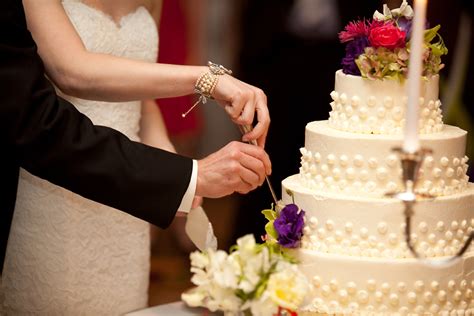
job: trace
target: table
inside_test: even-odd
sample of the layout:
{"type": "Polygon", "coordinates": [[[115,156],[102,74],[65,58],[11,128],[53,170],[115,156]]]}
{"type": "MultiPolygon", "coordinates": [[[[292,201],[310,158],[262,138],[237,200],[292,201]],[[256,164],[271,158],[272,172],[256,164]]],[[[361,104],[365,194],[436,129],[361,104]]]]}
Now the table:
{"type": "Polygon", "coordinates": [[[201,308],[193,308],[187,307],[183,302],[180,301],[157,306],[129,313],[124,316],[167,316],[171,315],[176,316],[194,316],[198,315],[213,316],[217,316],[224,315],[221,313],[212,313],[205,309],[201,308]]]}

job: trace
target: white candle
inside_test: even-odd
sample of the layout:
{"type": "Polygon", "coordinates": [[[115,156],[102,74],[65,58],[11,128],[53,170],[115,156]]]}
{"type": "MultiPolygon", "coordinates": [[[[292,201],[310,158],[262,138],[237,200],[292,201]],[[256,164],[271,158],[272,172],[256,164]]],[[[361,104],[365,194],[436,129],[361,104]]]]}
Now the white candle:
{"type": "Polygon", "coordinates": [[[415,0],[414,7],[414,16],[412,28],[409,64],[408,79],[408,99],[406,113],[406,119],[403,149],[407,152],[416,152],[419,148],[419,137],[418,133],[419,129],[419,110],[420,88],[423,63],[422,59],[426,14],[427,0],[415,0]]]}

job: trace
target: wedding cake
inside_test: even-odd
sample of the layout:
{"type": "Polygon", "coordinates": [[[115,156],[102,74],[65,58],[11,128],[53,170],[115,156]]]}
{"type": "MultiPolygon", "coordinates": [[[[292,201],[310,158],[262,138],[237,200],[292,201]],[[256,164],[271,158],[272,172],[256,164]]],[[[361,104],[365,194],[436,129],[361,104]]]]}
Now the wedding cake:
{"type": "Polygon", "coordinates": [[[301,151],[301,172],[282,181],[282,201],[262,212],[266,219],[264,243],[259,244],[251,234],[240,238],[228,253],[221,250],[208,249],[191,254],[192,282],[197,286],[181,296],[189,306],[203,306],[212,311],[222,310],[225,315],[281,316],[286,315],[474,315],[474,246],[470,246],[458,260],[448,260],[457,254],[474,232],[474,185],[467,176],[466,131],[443,123],[441,103],[439,99],[439,72],[443,67],[440,57],[448,52],[438,32],[439,25],[424,32],[422,79],[420,92],[418,128],[421,146],[430,150],[420,168],[415,189],[420,198],[415,203],[411,220],[406,222],[404,202],[387,194],[403,191],[401,159],[393,149],[403,144],[407,99],[407,78],[411,45],[413,10],[404,0],[399,8],[391,10],[385,5],[382,14],[376,11],[373,18],[352,22],[338,35],[347,48],[341,70],[336,71],[334,91],[330,93],[332,109],[328,120],[311,122],[306,126],[304,147],[301,151]],[[425,260],[415,258],[407,243],[406,231],[411,244],[425,260]]]}
{"type": "MultiPolygon", "coordinates": [[[[385,28],[390,20],[396,20],[399,29],[405,20],[409,21],[413,13],[405,1],[401,8],[391,11],[385,6],[383,14],[376,12],[373,22],[363,21],[351,23],[340,35],[341,40],[347,43],[348,60],[343,61],[344,69],[335,73],[335,88],[331,95],[331,110],[328,120],[310,122],[305,128],[305,146],[301,150],[301,166],[299,174],[288,177],[282,183],[283,204],[295,203],[304,212],[304,226],[300,246],[293,253],[299,261],[299,268],[311,283],[311,290],[301,311],[336,314],[427,315],[441,314],[474,315],[474,247],[470,247],[461,259],[445,266],[436,266],[414,258],[405,241],[404,204],[397,199],[386,197],[385,193],[403,190],[400,159],[391,149],[401,146],[405,121],[406,95],[406,80],[399,79],[406,74],[408,55],[396,35],[391,41],[396,47],[380,45],[376,48],[371,47],[377,40],[375,28],[385,28]],[[391,67],[392,72],[386,72],[386,64],[373,63],[383,54],[396,54],[395,61],[399,68],[391,67]],[[359,53],[353,56],[358,44],[363,46],[359,53]],[[369,34],[369,41],[362,34],[369,34]]],[[[442,67],[437,56],[425,56],[424,79],[422,83],[419,126],[421,146],[432,150],[421,166],[417,192],[432,196],[416,202],[411,227],[411,240],[418,251],[435,263],[456,253],[474,230],[474,184],[467,181],[466,132],[458,127],[443,124],[441,103],[438,97],[439,77],[437,73],[442,67]]],[[[434,53],[434,49],[445,46],[439,41],[427,47],[434,53]]],[[[405,42],[408,32],[398,34],[405,42]]],[[[438,32],[436,28],[427,31],[438,32]]]]}

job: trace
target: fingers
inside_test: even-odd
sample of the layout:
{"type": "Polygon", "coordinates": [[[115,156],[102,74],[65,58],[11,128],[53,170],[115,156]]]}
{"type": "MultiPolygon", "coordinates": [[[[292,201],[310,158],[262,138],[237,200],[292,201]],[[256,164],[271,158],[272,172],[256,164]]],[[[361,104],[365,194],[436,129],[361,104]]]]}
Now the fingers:
{"type": "Polygon", "coordinates": [[[256,140],[260,148],[264,146],[270,123],[270,117],[267,105],[267,98],[264,92],[260,89],[239,80],[231,76],[225,75],[220,78],[215,90],[214,97],[218,103],[222,105],[234,123],[241,125],[252,125],[256,116],[258,121],[253,131],[244,135],[242,140],[246,142],[256,140]]]}
{"type": "MultiPolygon", "coordinates": [[[[263,163],[264,172],[267,176],[271,174],[271,163],[268,154],[260,147],[242,143],[239,143],[242,145],[241,149],[243,153],[256,159],[262,163],[263,163]]],[[[255,170],[258,170],[258,167],[256,167],[255,170]]]]}
{"type": "Polygon", "coordinates": [[[265,179],[266,172],[264,164],[262,161],[252,156],[242,153],[243,156],[241,160],[241,165],[246,169],[250,171],[255,175],[258,177],[255,179],[249,177],[249,178],[244,179],[245,181],[249,183],[253,183],[257,182],[259,185],[262,184],[265,179]]]}
{"type": "Polygon", "coordinates": [[[254,189],[262,184],[266,174],[271,174],[271,164],[268,156],[262,148],[256,146],[234,141],[215,153],[212,154],[205,158],[198,161],[198,173],[196,189],[196,195],[215,198],[230,194],[234,192],[246,193],[254,189]]]}
{"type": "Polygon", "coordinates": [[[264,148],[267,135],[270,123],[270,118],[268,110],[266,106],[262,107],[257,107],[257,117],[258,121],[252,131],[244,135],[243,140],[246,141],[250,141],[256,139],[258,147],[264,148]]]}

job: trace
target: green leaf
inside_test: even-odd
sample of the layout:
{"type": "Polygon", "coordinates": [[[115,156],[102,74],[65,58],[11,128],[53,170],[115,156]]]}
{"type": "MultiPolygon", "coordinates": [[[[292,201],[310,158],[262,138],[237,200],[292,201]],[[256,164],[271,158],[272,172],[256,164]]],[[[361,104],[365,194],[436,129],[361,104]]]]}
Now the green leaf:
{"type": "Polygon", "coordinates": [[[431,43],[431,42],[438,34],[438,32],[441,27],[442,26],[438,25],[430,29],[425,30],[424,35],[424,41],[427,43],[431,43]]]}
{"type": "Polygon", "coordinates": [[[267,234],[271,237],[276,240],[278,239],[278,234],[274,227],[274,222],[273,220],[269,222],[265,225],[265,230],[267,234]]]}
{"type": "Polygon", "coordinates": [[[265,217],[267,220],[272,221],[276,219],[277,217],[277,215],[275,211],[270,209],[266,209],[261,212],[265,217]]]}
{"type": "Polygon", "coordinates": [[[435,56],[439,56],[446,55],[448,52],[448,50],[444,43],[444,42],[441,36],[438,33],[438,41],[434,43],[428,45],[428,47],[431,49],[431,53],[435,56]]]}

